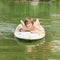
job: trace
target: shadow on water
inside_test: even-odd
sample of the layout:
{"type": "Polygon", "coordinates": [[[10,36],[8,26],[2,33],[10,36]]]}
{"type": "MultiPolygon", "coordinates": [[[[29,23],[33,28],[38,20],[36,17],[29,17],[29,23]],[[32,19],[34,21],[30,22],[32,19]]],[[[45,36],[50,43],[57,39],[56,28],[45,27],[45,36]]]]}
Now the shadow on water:
{"type": "Polygon", "coordinates": [[[39,41],[45,40],[44,39],[43,37],[42,39],[30,40],[23,39],[15,38],[18,39],[20,42],[28,44],[32,44],[39,43],[39,41]]]}

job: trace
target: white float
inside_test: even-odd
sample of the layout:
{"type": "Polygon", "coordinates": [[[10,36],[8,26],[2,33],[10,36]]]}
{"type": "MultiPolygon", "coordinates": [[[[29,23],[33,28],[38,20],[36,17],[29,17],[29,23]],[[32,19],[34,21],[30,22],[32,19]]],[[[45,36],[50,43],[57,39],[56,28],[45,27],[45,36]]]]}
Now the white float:
{"type": "MultiPolygon", "coordinates": [[[[25,32],[27,31],[23,32],[25,31],[18,32],[17,29],[19,27],[21,27],[21,24],[19,24],[16,29],[14,33],[14,35],[16,38],[28,40],[35,40],[40,39],[44,37],[45,37],[45,33],[37,34],[37,33],[25,32]]],[[[45,29],[41,26],[40,25],[40,29],[44,30],[45,29]]]]}

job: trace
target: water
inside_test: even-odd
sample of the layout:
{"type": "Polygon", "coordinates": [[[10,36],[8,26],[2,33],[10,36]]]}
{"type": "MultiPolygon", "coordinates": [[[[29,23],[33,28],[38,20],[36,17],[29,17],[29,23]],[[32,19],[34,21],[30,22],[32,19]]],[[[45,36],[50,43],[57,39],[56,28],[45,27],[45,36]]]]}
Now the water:
{"type": "Polygon", "coordinates": [[[32,4],[29,2],[20,2],[14,1],[16,2],[12,1],[6,1],[2,0],[4,1],[1,0],[0,3],[0,60],[6,60],[4,59],[9,60],[60,60],[60,26],[59,28],[60,22],[60,2],[51,3],[50,1],[50,3],[44,2],[39,2],[38,5],[32,4]],[[35,41],[27,41],[19,39],[17,39],[13,36],[15,35],[13,34],[15,29],[20,22],[21,18],[23,20],[27,17],[29,16],[35,19],[35,18],[39,18],[41,25],[45,28],[46,34],[45,38],[35,41]]]}

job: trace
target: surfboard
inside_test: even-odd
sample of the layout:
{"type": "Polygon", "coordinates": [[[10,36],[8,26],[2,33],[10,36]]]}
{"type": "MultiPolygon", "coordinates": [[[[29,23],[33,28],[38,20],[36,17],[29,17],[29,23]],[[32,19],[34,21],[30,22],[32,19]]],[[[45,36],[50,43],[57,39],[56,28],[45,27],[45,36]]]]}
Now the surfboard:
{"type": "MultiPolygon", "coordinates": [[[[28,40],[32,40],[43,39],[41,38],[45,37],[45,33],[37,34],[38,33],[33,33],[26,31],[22,31],[18,32],[17,29],[17,28],[22,26],[20,23],[16,28],[15,33],[14,31],[14,35],[16,38],[28,40]]],[[[43,27],[41,25],[40,28],[45,31],[43,27]]]]}

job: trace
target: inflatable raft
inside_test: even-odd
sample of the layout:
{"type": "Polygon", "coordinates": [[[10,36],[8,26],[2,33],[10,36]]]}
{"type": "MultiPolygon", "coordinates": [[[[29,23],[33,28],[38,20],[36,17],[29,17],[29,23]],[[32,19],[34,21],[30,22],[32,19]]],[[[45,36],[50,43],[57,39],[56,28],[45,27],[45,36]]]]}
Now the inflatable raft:
{"type": "MultiPolygon", "coordinates": [[[[35,40],[40,39],[44,37],[45,37],[45,33],[38,34],[36,33],[32,33],[27,31],[23,32],[25,31],[18,32],[17,29],[19,27],[21,27],[21,24],[19,24],[16,29],[14,33],[14,35],[16,38],[28,40],[35,40]]],[[[40,28],[41,29],[44,31],[45,31],[43,27],[41,25],[40,28]]]]}

